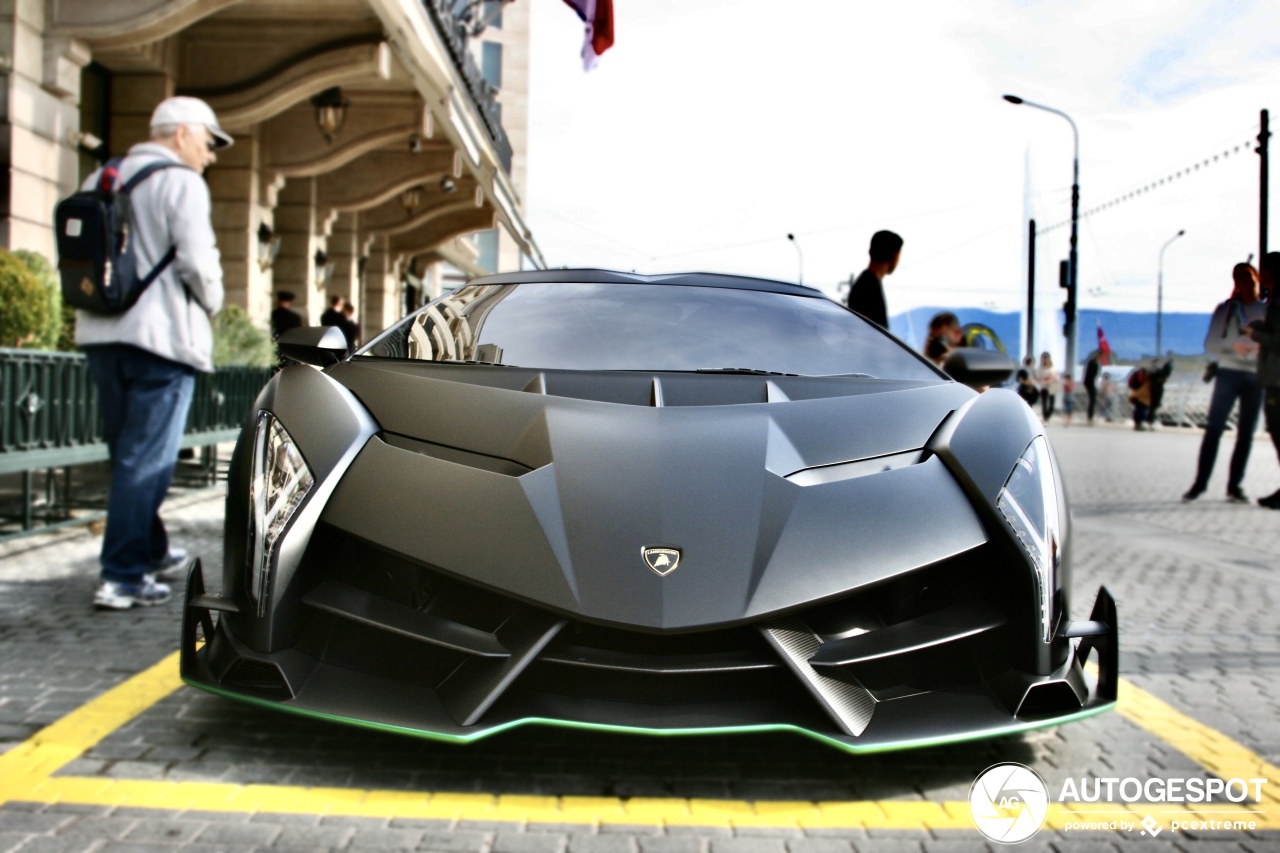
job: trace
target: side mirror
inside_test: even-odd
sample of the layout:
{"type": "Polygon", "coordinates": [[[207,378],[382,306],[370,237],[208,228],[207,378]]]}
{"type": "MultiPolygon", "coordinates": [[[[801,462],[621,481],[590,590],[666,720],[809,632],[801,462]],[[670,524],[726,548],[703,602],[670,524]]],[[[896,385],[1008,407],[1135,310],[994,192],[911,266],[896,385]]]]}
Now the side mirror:
{"type": "Polygon", "coordinates": [[[299,362],[325,367],[338,363],[348,354],[348,343],[346,337],[338,327],[330,326],[316,326],[295,328],[284,332],[276,341],[277,347],[282,355],[299,362]]]}
{"type": "Polygon", "coordinates": [[[948,355],[942,369],[956,381],[973,388],[978,389],[999,384],[1008,379],[1015,369],[1015,364],[1008,356],[997,351],[977,348],[957,348],[948,355]]]}

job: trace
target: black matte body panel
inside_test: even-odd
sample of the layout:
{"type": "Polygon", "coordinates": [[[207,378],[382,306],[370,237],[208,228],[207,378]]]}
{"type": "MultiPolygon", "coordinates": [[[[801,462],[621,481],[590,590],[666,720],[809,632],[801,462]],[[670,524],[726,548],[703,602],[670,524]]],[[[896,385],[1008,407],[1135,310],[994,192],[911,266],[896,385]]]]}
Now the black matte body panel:
{"type": "MultiPolygon", "coordinates": [[[[205,592],[202,568],[194,569],[184,616],[183,677],[215,691],[300,711],[463,740],[530,719],[662,731],[791,725],[851,748],[879,748],[1015,730],[1098,711],[1114,700],[1117,625],[1114,602],[1101,592],[1084,640],[1071,639],[1069,596],[1069,515],[1055,460],[1064,556],[1056,578],[1053,638],[1042,642],[1035,572],[995,501],[1019,458],[1043,428],[1020,397],[998,389],[979,394],[951,381],[685,372],[553,370],[362,357],[327,368],[286,367],[264,389],[233,456],[228,485],[225,563],[221,590],[205,592]],[[260,411],[275,416],[297,446],[316,482],[278,540],[262,605],[247,594],[254,423],[260,411]],[[675,568],[646,561],[645,548],[679,556],[675,568]],[[1083,664],[1096,649],[1103,676],[1092,685],[1083,664]],[[779,635],[806,639],[778,652],[779,635]]],[[[821,295],[793,285],[723,276],[631,276],[592,270],[504,275],[486,281],[647,281],[821,295]]]]}

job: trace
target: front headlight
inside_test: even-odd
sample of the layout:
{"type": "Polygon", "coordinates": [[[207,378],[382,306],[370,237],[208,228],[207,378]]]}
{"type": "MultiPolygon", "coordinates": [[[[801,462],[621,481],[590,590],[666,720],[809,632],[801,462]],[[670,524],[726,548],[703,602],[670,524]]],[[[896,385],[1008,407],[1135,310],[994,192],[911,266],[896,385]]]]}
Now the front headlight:
{"type": "Polygon", "coordinates": [[[1048,444],[1044,436],[1039,436],[1033,440],[1015,466],[997,500],[997,507],[1013,529],[1035,567],[1043,642],[1051,640],[1053,612],[1053,595],[1062,549],[1057,490],[1048,444]]]}
{"type": "Polygon", "coordinates": [[[268,412],[260,411],[256,425],[252,481],[250,487],[251,523],[250,540],[253,544],[250,557],[248,593],[257,606],[259,616],[264,615],[271,560],[275,545],[286,526],[314,484],[314,477],[289,434],[275,417],[268,412]]]}

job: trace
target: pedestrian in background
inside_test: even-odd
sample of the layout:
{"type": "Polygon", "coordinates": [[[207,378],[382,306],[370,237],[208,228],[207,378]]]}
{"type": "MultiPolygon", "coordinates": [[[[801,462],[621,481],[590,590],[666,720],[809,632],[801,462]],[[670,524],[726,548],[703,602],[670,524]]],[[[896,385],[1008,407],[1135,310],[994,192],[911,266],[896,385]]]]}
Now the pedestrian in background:
{"type": "Polygon", "coordinates": [[[1096,349],[1086,358],[1083,377],[1083,384],[1085,388],[1088,400],[1087,407],[1087,424],[1092,425],[1094,421],[1096,404],[1098,399],[1098,389],[1097,384],[1101,368],[1101,364],[1103,357],[1100,350],[1096,349]]]}
{"type": "MultiPolygon", "coordinates": [[[[172,161],[186,168],[163,168],[137,186],[130,194],[132,235],[140,269],[154,269],[172,246],[177,255],[126,313],[108,316],[77,311],[76,344],[84,348],[97,393],[112,467],[106,526],[102,544],[100,584],[92,601],[97,608],[118,610],[165,603],[171,596],[170,588],[159,580],[183,572],[190,565],[185,550],[171,547],[159,510],[172,479],[197,372],[213,372],[211,319],[224,303],[223,277],[211,217],[210,189],[200,175],[216,160],[215,150],[233,144],[208,105],[195,98],[177,97],[160,102],[150,117],[151,141],[133,146],[119,166],[121,184],[127,182],[139,169],[158,160],[172,161]]],[[[86,190],[99,184],[101,169],[85,181],[86,190]]]]}
{"type": "Polygon", "coordinates": [[[293,292],[282,290],[277,292],[277,305],[271,315],[271,325],[273,339],[277,339],[286,331],[303,326],[303,322],[301,316],[291,308],[296,297],[293,292]]]}
{"type": "Polygon", "coordinates": [[[1061,379],[1055,368],[1050,354],[1046,351],[1041,354],[1037,378],[1039,387],[1043,421],[1048,424],[1054,413],[1057,398],[1061,391],[1061,379]]]}
{"type": "Polygon", "coordinates": [[[349,353],[355,350],[359,342],[359,332],[358,325],[355,320],[355,307],[349,302],[344,302],[341,311],[341,318],[337,324],[342,331],[347,340],[349,353]]]}
{"type": "Polygon", "coordinates": [[[1017,384],[1017,394],[1034,410],[1040,393],[1036,382],[1033,357],[1029,355],[1024,358],[1022,366],[1017,372],[1016,376],[1017,384]]]}
{"type": "Polygon", "coordinates": [[[1215,464],[1221,438],[1232,410],[1239,403],[1235,445],[1230,463],[1227,487],[1227,500],[1236,503],[1248,503],[1241,486],[1251,449],[1262,399],[1262,390],[1258,380],[1258,344],[1249,337],[1248,323],[1265,320],[1266,307],[1258,300],[1258,274],[1251,265],[1241,263],[1232,268],[1233,291],[1229,299],[1219,304],[1213,313],[1205,339],[1205,354],[1217,365],[1206,427],[1200,448],[1196,474],[1192,486],[1182,497],[1184,502],[1193,501],[1205,492],[1215,464]]]}
{"type": "Polygon", "coordinates": [[[1071,375],[1068,374],[1062,378],[1062,395],[1063,417],[1064,426],[1070,426],[1074,408],[1075,382],[1071,375]]]}
{"type": "Polygon", "coordinates": [[[942,367],[951,351],[963,345],[964,333],[957,317],[954,313],[948,311],[938,313],[930,320],[928,337],[924,346],[924,353],[937,367],[942,367]]]}
{"type": "Polygon", "coordinates": [[[1148,371],[1150,386],[1150,401],[1147,414],[1148,429],[1155,429],[1158,413],[1162,404],[1165,386],[1173,371],[1173,355],[1171,350],[1163,360],[1158,357],[1153,359],[1148,371]]]}
{"type": "MultiPolygon", "coordinates": [[[[1280,298],[1275,298],[1277,282],[1280,282],[1280,253],[1272,252],[1263,257],[1260,266],[1260,288],[1274,296],[1267,303],[1264,321],[1252,321],[1246,328],[1251,339],[1260,345],[1257,377],[1263,393],[1263,405],[1267,429],[1279,454],[1280,452],[1280,298]]],[[[1280,509],[1280,490],[1258,500],[1258,504],[1271,509],[1280,509]]]]}
{"type": "Polygon", "coordinates": [[[328,306],[321,316],[320,321],[320,326],[340,326],[343,318],[343,309],[345,300],[341,295],[335,294],[330,294],[328,306]]]}
{"type": "Polygon", "coordinates": [[[886,302],[883,287],[883,278],[893,273],[899,262],[904,240],[894,232],[883,230],[873,234],[869,249],[869,265],[852,284],[846,304],[850,309],[887,330],[889,325],[886,302]]]}
{"type": "Polygon", "coordinates": [[[1144,366],[1136,366],[1128,378],[1128,386],[1130,390],[1128,399],[1131,404],[1135,431],[1141,431],[1149,429],[1148,423],[1151,403],[1151,382],[1150,373],[1144,366]]]}
{"type": "Polygon", "coordinates": [[[1099,390],[1099,413],[1103,420],[1109,422],[1113,419],[1113,409],[1115,394],[1115,385],[1109,371],[1103,371],[1099,390]]]}

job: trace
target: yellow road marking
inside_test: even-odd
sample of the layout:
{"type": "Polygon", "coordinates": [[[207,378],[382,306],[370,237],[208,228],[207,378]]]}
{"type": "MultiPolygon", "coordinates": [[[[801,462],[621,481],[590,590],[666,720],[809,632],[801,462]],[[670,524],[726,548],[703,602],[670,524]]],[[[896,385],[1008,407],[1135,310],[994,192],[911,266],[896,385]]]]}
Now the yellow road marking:
{"type": "MultiPolygon", "coordinates": [[[[44,780],[20,799],[44,802],[234,813],[249,812],[497,822],[519,824],[555,824],[779,828],[966,830],[973,828],[967,801],[760,802],[671,798],[584,798],[440,793],[212,783],[57,777],[44,780]]],[[[1258,830],[1280,830],[1280,812],[1228,805],[1114,803],[1070,804],[1053,803],[1046,826],[1064,830],[1071,822],[1124,820],[1134,825],[1152,813],[1163,824],[1196,820],[1254,821],[1258,830]]]]}
{"type": "Polygon", "coordinates": [[[19,779],[37,779],[48,776],[75,759],[108,735],[176,690],[181,684],[178,672],[179,652],[174,652],[156,664],[111,689],[40,731],[26,741],[0,755],[0,802],[12,798],[10,790],[19,779]]]}
{"type": "Polygon", "coordinates": [[[1224,779],[1238,778],[1243,779],[1264,778],[1271,783],[1263,788],[1263,798],[1273,804],[1280,803],[1280,768],[1222,734],[1178,710],[1126,680],[1120,680],[1117,710],[1120,714],[1174,747],[1218,777],[1224,779]]]}
{"type": "Polygon", "coordinates": [[[1128,681],[1120,679],[1120,701],[1115,708],[1126,719],[1142,727],[1221,779],[1269,779],[1271,784],[1262,789],[1262,798],[1280,804],[1280,769],[1258,754],[1250,751],[1218,731],[1189,716],[1128,681]]]}
{"type": "MultiPolygon", "coordinates": [[[[747,801],[668,798],[554,797],[300,787],[280,785],[156,781],[52,776],[55,772],[181,686],[175,653],[49,726],[0,757],[0,804],[8,800],[223,812],[253,812],[469,820],[536,824],[547,823],[725,827],[955,830],[973,828],[967,802],[897,801],[747,801]]],[[[1155,811],[1160,822],[1201,820],[1255,821],[1257,830],[1280,830],[1274,785],[1280,784],[1280,769],[1221,734],[1122,679],[1118,712],[1222,777],[1267,778],[1273,781],[1262,806],[1121,803],[1051,804],[1047,827],[1063,830],[1072,821],[1121,819],[1133,824],[1155,811]]]]}

